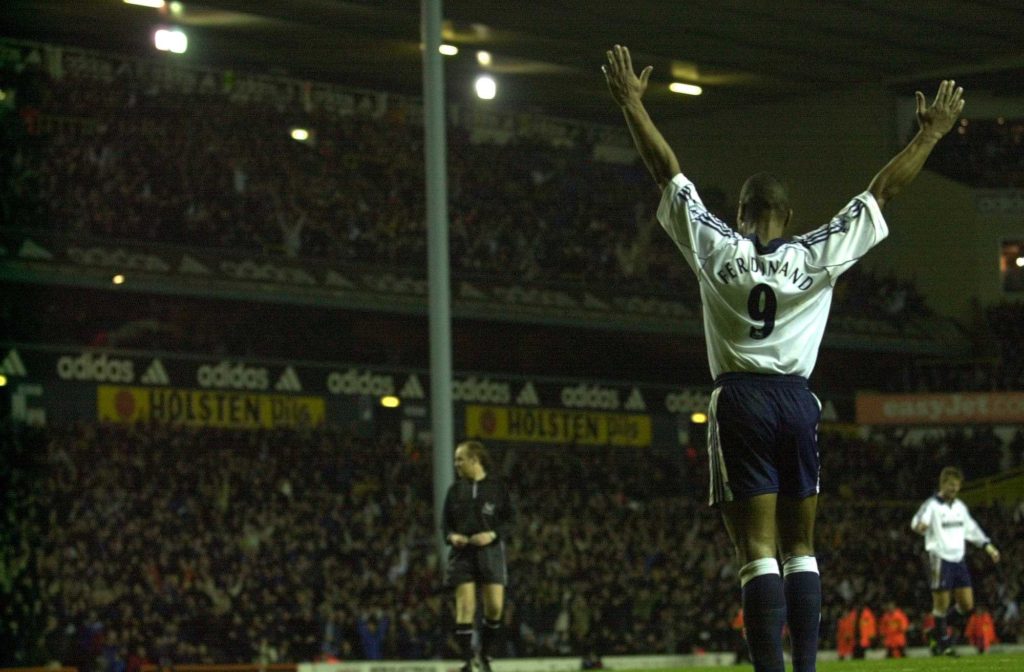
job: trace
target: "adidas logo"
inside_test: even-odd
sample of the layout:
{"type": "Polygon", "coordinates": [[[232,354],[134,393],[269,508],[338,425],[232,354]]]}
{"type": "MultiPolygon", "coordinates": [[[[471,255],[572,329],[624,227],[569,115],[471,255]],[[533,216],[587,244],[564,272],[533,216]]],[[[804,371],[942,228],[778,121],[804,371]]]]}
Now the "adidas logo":
{"type": "Polygon", "coordinates": [[[281,375],[275,385],[275,390],[285,392],[301,392],[303,387],[299,378],[292,366],[288,366],[281,375]]]}
{"type": "Polygon", "coordinates": [[[26,369],[16,349],[11,349],[0,365],[0,373],[12,377],[18,376],[23,377],[27,375],[26,369]]]}
{"type": "Polygon", "coordinates": [[[158,358],[153,360],[140,379],[141,383],[149,385],[168,385],[170,381],[165,369],[160,359],[158,358]]]}
{"type": "Polygon", "coordinates": [[[638,388],[634,387],[632,390],[630,395],[624,405],[625,410],[638,411],[646,411],[646,404],[644,399],[638,388]]]}
{"type": "Polygon", "coordinates": [[[539,399],[535,389],[531,382],[527,382],[519,393],[516,398],[516,403],[520,405],[530,405],[534,406],[539,405],[539,399]]]}
{"type": "Polygon", "coordinates": [[[425,395],[421,384],[417,375],[413,374],[407,379],[400,392],[400,396],[405,399],[424,399],[425,395]]]}

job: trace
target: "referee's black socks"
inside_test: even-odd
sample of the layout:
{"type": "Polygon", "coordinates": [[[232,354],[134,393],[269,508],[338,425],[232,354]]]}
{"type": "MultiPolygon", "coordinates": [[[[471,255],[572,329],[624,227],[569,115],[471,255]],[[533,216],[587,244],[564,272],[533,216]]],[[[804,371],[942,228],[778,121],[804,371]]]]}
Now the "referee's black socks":
{"type": "Polygon", "coordinates": [[[472,645],[473,627],[473,623],[457,623],[455,627],[455,638],[459,649],[459,653],[466,662],[470,664],[474,657],[474,653],[472,645]]]}
{"type": "Polygon", "coordinates": [[[482,633],[482,654],[488,658],[494,658],[499,656],[502,652],[502,638],[503,632],[501,618],[494,620],[485,617],[482,633]]]}

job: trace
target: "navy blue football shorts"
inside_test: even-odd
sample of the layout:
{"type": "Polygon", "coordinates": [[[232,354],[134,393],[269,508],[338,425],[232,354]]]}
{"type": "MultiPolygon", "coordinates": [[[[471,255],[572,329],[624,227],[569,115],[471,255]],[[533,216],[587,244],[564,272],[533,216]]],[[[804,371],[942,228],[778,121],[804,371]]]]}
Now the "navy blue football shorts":
{"type": "Polygon", "coordinates": [[[799,376],[727,373],[717,377],[709,408],[708,449],[710,465],[710,504],[746,499],[763,494],[774,493],[798,499],[818,494],[820,465],[817,434],[822,405],[809,388],[806,379],[799,376]]]}
{"type": "Polygon", "coordinates": [[[947,591],[960,588],[971,588],[972,584],[966,561],[953,562],[945,560],[937,555],[929,554],[929,582],[931,591],[947,591]]]}

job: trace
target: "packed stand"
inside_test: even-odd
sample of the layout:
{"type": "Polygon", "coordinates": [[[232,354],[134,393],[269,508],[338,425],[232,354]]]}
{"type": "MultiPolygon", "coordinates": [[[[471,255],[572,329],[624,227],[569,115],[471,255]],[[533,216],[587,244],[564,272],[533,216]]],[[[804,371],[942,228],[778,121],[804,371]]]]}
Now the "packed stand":
{"type": "Polygon", "coordinates": [[[973,314],[963,331],[972,345],[970,355],[962,357],[934,357],[910,358],[901,367],[899,374],[888,377],[888,386],[892,391],[911,392],[960,392],[1021,391],[1024,387],[1024,303],[1006,301],[983,308],[978,304],[973,305],[973,314]]]}
{"type": "Polygon", "coordinates": [[[956,132],[937,145],[929,162],[929,167],[954,179],[976,187],[989,188],[1024,188],[1024,119],[1008,119],[1001,117],[994,119],[962,119],[956,132]]]}
{"type": "MultiPolygon", "coordinates": [[[[4,225],[69,234],[219,248],[378,266],[422,266],[425,260],[424,168],[421,127],[406,120],[406,110],[394,109],[383,115],[306,111],[300,103],[274,105],[230,83],[230,73],[194,73],[202,79],[188,95],[160,81],[143,62],[125,61],[112,73],[98,73],[92,68],[71,68],[56,79],[40,65],[26,63],[20,73],[8,73],[19,114],[10,111],[4,120],[5,139],[17,149],[4,160],[4,225]],[[295,125],[314,129],[314,139],[305,143],[292,140],[287,130],[295,125]]],[[[641,167],[593,161],[586,143],[557,151],[546,143],[522,139],[505,144],[474,144],[460,127],[449,128],[450,216],[453,271],[507,275],[530,282],[633,282],[662,288],[685,275],[669,245],[652,243],[654,191],[641,167]]]]}
{"type": "MultiPolygon", "coordinates": [[[[85,671],[134,670],[141,662],[167,663],[442,657],[451,654],[450,592],[441,588],[432,530],[429,457],[421,446],[358,438],[339,430],[244,432],[84,425],[63,430],[23,430],[5,436],[4,493],[17,507],[5,509],[2,619],[22,629],[5,631],[3,664],[42,664],[57,660],[85,671]]],[[[736,642],[732,624],[739,597],[735,563],[718,515],[704,504],[707,470],[696,451],[652,450],[639,461],[635,450],[520,448],[498,452],[493,470],[508,480],[519,515],[509,552],[511,584],[506,614],[508,656],[656,653],[732,650],[736,642]]],[[[913,505],[884,503],[866,489],[860,504],[840,493],[863,484],[847,480],[851,462],[882,483],[891,476],[874,462],[855,458],[870,447],[851,445],[825,450],[826,497],[820,514],[818,554],[827,595],[822,647],[832,647],[835,619],[856,600],[877,606],[894,599],[919,623],[928,599],[919,538],[908,530],[913,505]]],[[[980,563],[974,569],[979,603],[991,607],[1003,642],[1020,637],[1018,571],[999,575],[980,563]]],[[[1024,542],[1015,531],[1021,511],[975,507],[974,516],[1001,546],[1008,563],[1020,562],[1024,542]]],[[[928,496],[932,488],[923,480],[899,494],[914,501],[928,496]]]]}
{"type": "Polygon", "coordinates": [[[1006,302],[990,307],[987,312],[988,325],[997,342],[998,356],[1003,365],[1000,370],[1000,378],[997,382],[998,389],[1024,390],[1024,302],[1006,302]]]}
{"type": "MultiPolygon", "coordinates": [[[[82,236],[163,243],[381,267],[423,268],[426,253],[422,131],[403,104],[343,114],[296,100],[273,100],[229,73],[165,68],[150,62],[68,57],[60,76],[29,57],[0,71],[15,103],[1,119],[5,144],[15,148],[1,159],[4,226],[82,236]],[[292,141],[287,129],[298,126],[314,130],[310,142],[292,141]]],[[[533,285],[591,283],[668,296],[697,305],[699,292],[687,266],[654,220],[657,193],[639,162],[624,164],[595,160],[594,139],[583,135],[570,147],[521,136],[501,144],[472,137],[472,131],[453,124],[448,132],[452,272],[464,276],[502,277],[533,285]]],[[[912,284],[853,270],[837,294],[836,312],[893,325],[897,332],[928,311],[912,284]]],[[[734,209],[721,189],[700,186],[709,210],[731,223],[734,209]]]]}

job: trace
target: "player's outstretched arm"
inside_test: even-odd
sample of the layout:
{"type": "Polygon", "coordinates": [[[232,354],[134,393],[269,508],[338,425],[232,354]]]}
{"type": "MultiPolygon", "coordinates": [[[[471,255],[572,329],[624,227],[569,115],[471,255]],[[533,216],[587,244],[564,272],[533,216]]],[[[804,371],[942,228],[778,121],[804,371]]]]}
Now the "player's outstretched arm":
{"type": "Polygon", "coordinates": [[[908,145],[887,164],[874,178],[868,188],[881,207],[899,193],[917,176],[937,142],[953,128],[965,105],[962,88],[955,86],[954,80],[945,80],[940,83],[938,91],[932,103],[927,106],[925,97],[920,91],[916,92],[918,132],[908,145]]]}
{"type": "Polygon", "coordinates": [[[647,66],[638,77],[634,71],[628,47],[616,45],[606,53],[608,63],[602,67],[612,97],[622,110],[639,154],[659,187],[663,189],[680,170],[676,156],[654,124],[642,103],[642,97],[646,89],[653,66],[647,66]]]}

